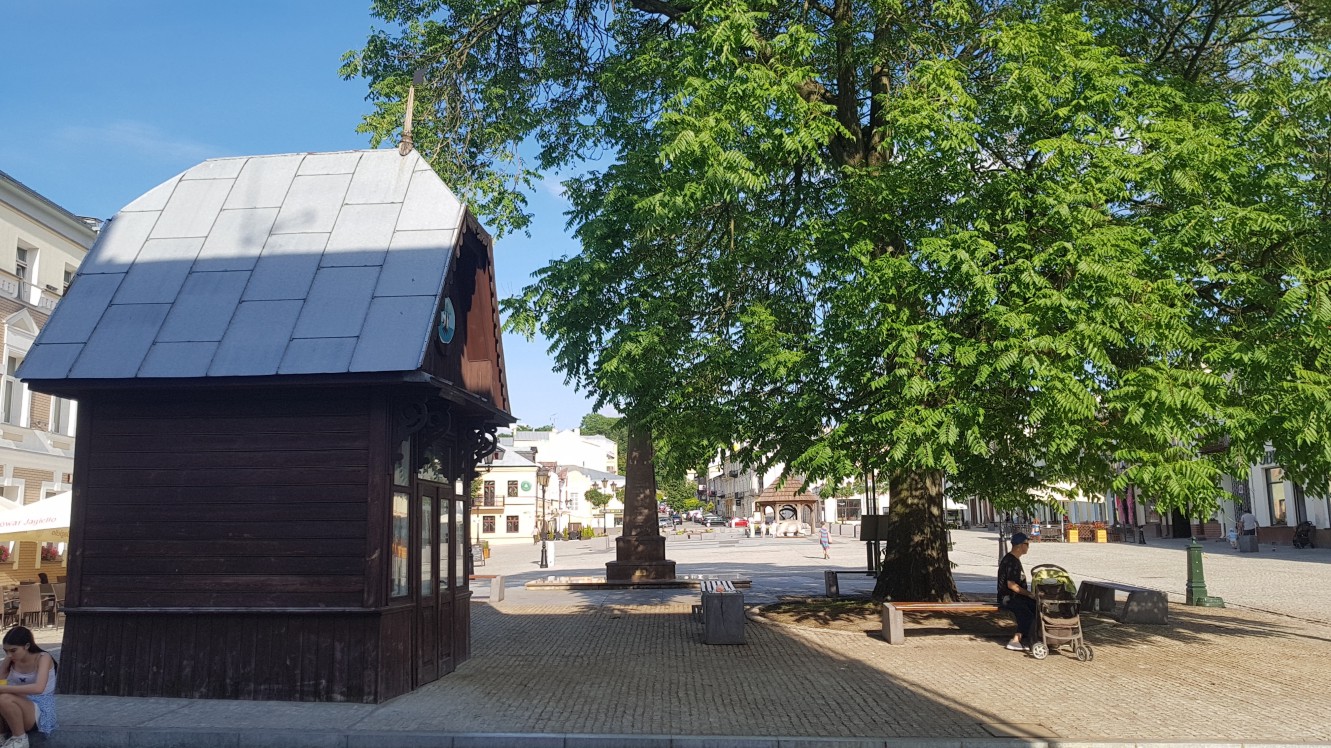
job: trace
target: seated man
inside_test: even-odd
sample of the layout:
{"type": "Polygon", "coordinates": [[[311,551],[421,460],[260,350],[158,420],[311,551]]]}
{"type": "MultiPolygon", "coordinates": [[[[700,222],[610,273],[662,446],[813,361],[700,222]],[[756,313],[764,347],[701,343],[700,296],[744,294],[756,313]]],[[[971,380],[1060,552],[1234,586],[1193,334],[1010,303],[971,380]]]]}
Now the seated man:
{"type": "Polygon", "coordinates": [[[1012,612],[1017,620],[1017,631],[1005,647],[1010,650],[1021,651],[1028,650],[1035,634],[1037,609],[1034,595],[1029,589],[1023,566],[1020,559],[1030,549],[1027,535],[1019,532],[1011,537],[1011,550],[1004,556],[999,565],[997,580],[999,606],[1012,612]]]}

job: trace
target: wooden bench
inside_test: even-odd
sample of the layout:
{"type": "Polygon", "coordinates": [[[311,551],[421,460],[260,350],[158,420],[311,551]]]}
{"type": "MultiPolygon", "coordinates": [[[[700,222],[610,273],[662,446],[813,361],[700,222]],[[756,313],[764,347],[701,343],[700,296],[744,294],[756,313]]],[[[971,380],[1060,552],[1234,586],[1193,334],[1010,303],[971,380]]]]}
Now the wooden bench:
{"type": "Polygon", "coordinates": [[[892,602],[884,603],[882,611],[882,637],[890,644],[905,644],[903,612],[996,612],[1000,610],[999,606],[993,603],[962,601],[964,602],[892,602]]]}
{"type": "Polygon", "coordinates": [[[704,625],[703,640],[706,644],[745,644],[743,593],[738,590],[730,580],[704,580],[700,583],[701,597],[701,604],[693,607],[694,617],[704,625]]]}
{"type": "Polygon", "coordinates": [[[1105,581],[1088,581],[1081,581],[1077,595],[1080,611],[1113,613],[1116,607],[1116,597],[1118,592],[1127,592],[1127,599],[1115,617],[1122,623],[1168,624],[1168,602],[1166,593],[1162,591],[1105,581]]]}
{"type": "Polygon", "coordinates": [[[472,581],[479,580],[489,580],[489,596],[487,599],[491,602],[503,601],[505,584],[503,575],[469,575],[468,579],[472,581]]]}

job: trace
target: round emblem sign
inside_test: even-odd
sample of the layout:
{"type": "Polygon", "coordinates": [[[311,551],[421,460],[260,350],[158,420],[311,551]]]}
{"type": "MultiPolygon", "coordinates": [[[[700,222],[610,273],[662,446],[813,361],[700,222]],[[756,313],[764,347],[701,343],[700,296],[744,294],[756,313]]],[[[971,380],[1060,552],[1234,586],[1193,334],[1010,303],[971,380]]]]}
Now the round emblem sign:
{"type": "Polygon", "coordinates": [[[437,329],[437,336],[440,343],[445,344],[450,343],[454,336],[456,328],[456,317],[453,305],[450,299],[446,298],[440,311],[437,329]]]}
{"type": "Polygon", "coordinates": [[[528,491],[532,489],[532,484],[528,481],[521,481],[521,490],[528,491]]]}

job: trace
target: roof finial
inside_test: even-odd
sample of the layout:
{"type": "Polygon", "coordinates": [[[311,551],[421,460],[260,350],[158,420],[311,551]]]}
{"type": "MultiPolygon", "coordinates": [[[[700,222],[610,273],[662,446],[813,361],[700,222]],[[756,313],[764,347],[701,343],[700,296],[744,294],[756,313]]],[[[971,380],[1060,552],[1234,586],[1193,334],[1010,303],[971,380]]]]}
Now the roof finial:
{"type": "Polygon", "coordinates": [[[414,110],[415,86],[423,84],[424,71],[418,68],[414,71],[412,83],[409,87],[404,119],[403,135],[398,149],[401,156],[405,156],[411,152],[413,148],[412,123],[414,110]]]}

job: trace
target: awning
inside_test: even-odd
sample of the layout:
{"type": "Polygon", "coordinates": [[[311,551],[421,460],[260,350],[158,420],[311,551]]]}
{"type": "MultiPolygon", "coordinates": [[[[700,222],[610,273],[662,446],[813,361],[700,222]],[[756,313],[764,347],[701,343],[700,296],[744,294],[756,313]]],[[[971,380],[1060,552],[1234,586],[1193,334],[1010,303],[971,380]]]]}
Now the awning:
{"type": "Polygon", "coordinates": [[[68,542],[71,505],[71,492],[64,492],[33,503],[20,506],[16,508],[0,512],[0,542],[21,541],[46,542],[68,542]]]}

